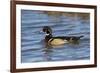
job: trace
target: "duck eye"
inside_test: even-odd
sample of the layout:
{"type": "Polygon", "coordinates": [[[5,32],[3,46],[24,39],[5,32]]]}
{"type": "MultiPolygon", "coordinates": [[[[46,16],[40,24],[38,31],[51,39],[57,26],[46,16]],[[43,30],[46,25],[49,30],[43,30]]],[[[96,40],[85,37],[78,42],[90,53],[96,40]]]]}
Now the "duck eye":
{"type": "Polygon", "coordinates": [[[46,29],[43,29],[43,32],[46,32],[46,29]]]}
{"type": "Polygon", "coordinates": [[[47,33],[50,33],[50,31],[47,31],[47,33]]]}

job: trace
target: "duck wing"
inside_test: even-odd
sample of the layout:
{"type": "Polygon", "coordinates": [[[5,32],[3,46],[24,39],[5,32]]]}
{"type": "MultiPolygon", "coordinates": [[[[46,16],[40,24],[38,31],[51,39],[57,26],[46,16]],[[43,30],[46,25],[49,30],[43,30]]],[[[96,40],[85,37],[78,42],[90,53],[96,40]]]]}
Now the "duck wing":
{"type": "Polygon", "coordinates": [[[70,40],[78,40],[83,37],[85,36],[56,36],[58,37],[54,37],[52,38],[57,39],[70,40]]]}

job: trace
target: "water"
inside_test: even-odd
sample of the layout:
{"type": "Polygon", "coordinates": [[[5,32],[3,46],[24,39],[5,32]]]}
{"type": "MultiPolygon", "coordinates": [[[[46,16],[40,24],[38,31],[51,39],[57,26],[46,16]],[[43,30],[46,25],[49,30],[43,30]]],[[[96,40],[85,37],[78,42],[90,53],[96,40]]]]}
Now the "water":
{"type": "Polygon", "coordinates": [[[42,11],[26,10],[22,10],[21,13],[21,62],[23,63],[37,62],[54,61],[58,61],[79,60],[86,60],[90,59],[90,23],[89,19],[90,20],[89,16],[91,16],[87,13],[83,13],[61,12],[50,12],[42,11]],[[53,32],[52,31],[53,36],[68,36],[72,35],[77,36],[83,35],[84,37],[80,39],[80,40],[79,44],[65,44],[61,46],[56,47],[46,50],[44,41],[45,35],[42,31],[43,27],[44,26],[49,26],[51,27],[53,32]]]}

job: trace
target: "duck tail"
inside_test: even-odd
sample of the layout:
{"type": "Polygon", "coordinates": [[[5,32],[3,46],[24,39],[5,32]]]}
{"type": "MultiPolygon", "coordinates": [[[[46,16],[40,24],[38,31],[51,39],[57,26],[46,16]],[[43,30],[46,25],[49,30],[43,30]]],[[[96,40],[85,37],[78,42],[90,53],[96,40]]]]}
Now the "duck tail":
{"type": "Polygon", "coordinates": [[[85,36],[82,36],[84,35],[80,36],[79,35],[79,39],[85,36]]]}

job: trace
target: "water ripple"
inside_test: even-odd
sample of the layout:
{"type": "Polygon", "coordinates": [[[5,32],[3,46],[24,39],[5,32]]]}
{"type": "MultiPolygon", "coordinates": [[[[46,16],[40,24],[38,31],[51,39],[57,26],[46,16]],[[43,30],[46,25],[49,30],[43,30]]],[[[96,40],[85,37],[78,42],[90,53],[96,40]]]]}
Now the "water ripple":
{"type": "Polygon", "coordinates": [[[21,15],[22,16],[21,21],[21,53],[22,62],[29,62],[27,63],[35,62],[39,62],[52,61],[56,61],[73,60],[79,60],[90,59],[90,25],[89,16],[88,14],[85,20],[84,18],[84,13],[82,14],[81,12],[81,15],[77,13],[71,13],[69,16],[69,13],[67,13],[64,15],[58,16],[46,13],[45,11],[40,11],[26,10],[22,10],[21,15]],[[51,27],[53,32],[52,31],[53,36],[78,36],[83,35],[84,37],[80,39],[79,44],[65,44],[59,47],[54,47],[49,49],[45,48],[45,42],[44,44],[45,34],[42,32],[41,32],[44,26],[49,26],[51,27]],[[80,17],[77,17],[73,16],[76,14],[80,17]]]}

